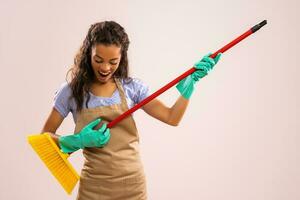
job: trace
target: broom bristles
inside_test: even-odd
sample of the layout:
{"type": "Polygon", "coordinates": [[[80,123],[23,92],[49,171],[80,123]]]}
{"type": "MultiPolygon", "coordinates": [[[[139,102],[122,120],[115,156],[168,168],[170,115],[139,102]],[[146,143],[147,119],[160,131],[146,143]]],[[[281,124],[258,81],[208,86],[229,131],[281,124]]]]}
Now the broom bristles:
{"type": "Polygon", "coordinates": [[[79,179],[80,178],[78,174],[71,164],[67,159],[69,156],[68,154],[62,153],[51,137],[47,134],[40,134],[36,135],[31,135],[27,137],[28,141],[34,150],[53,175],[69,195],[72,191],[79,179]]]}

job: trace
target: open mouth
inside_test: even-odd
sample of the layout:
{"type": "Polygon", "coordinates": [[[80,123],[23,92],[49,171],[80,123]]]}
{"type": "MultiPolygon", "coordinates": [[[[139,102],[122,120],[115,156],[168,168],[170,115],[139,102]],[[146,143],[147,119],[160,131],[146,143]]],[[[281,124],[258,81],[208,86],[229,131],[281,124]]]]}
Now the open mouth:
{"type": "Polygon", "coordinates": [[[105,78],[111,74],[110,72],[105,72],[107,73],[101,72],[98,71],[98,73],[100,76],[101,77],[105,78]]]}

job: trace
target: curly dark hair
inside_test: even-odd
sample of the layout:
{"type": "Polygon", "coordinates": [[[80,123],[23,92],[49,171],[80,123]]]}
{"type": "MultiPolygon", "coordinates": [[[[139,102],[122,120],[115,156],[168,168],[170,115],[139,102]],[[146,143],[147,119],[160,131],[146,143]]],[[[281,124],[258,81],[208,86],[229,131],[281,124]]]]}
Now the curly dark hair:
{"type": "Polygon", "coordinates": [[[122,26],[117,23],[113,21],[103,21],[91,25],[81,47],[76,55],[74,60],[74,64],[71,69],[67,73],[67,77],[70,71],[71,73],[71,78],[70,87],[72,91],[72,96],[69,98],[74,98],[77,105],[77,111],[80,112],[83,108],[84,97],[87,97],[86,104],[87,109],[88,107],[88,102],[90,98],[89,90],[92,82],[94,79],[94,74],[91,63],[91,55],[92,47],[98,44],[111,45],[116,45],[121,48],[121,59],[117,71],[112,75],[117,78],[123,78],[127,80],[131,80],[128,76],[128,61],[127,52],[129,45],[129,39],[127,34],[122,26]]]}

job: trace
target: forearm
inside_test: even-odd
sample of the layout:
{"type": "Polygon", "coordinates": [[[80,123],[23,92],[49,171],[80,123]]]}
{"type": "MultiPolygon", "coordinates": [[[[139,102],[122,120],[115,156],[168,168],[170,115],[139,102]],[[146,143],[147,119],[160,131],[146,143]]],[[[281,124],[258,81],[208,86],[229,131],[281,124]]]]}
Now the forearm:
{"type": "Polygon", "coordinates": [[[180,95],[180,96],[175,103],[170,109],[169,120],[168,119],[168,124],[175,126],[177,126],[181,120],[185,112],[189,102],[189,100],[180,95]]]}

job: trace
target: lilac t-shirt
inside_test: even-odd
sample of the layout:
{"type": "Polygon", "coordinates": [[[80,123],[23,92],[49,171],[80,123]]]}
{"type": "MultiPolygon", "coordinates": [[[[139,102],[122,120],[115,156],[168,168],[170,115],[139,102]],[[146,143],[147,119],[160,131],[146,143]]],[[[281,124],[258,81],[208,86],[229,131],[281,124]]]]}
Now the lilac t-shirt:
{"type": "MultiPolygon", "coordinates": [[[[58,90],[56,91],[53,103],[53,106],[64,118],[71,112],[73,116],[74,122],[76,122],[76,103],[74,98],[69,98],[72,93],[71,89],[68,83],[64,82],[58,90]]],[[[149,96],[149,87],[139,79],[135,78],[132,78],[132,81],[128,82],[122,79],[121,78],[121,83],[123,87],[125,94],[127,103],[129,108],[131,108],[140,102],[144,99],[149,96]]],[[[103,97],[95,96],[90,91],[90,98],[88,104],[88,108],[93,108],[101,106],[107,106],[121,103],[121,101],[118,89],[116,89],[111,97],[103,97]]],[[[86,108],[86,98],[84,98],[83,108],[86,108]]]]}

